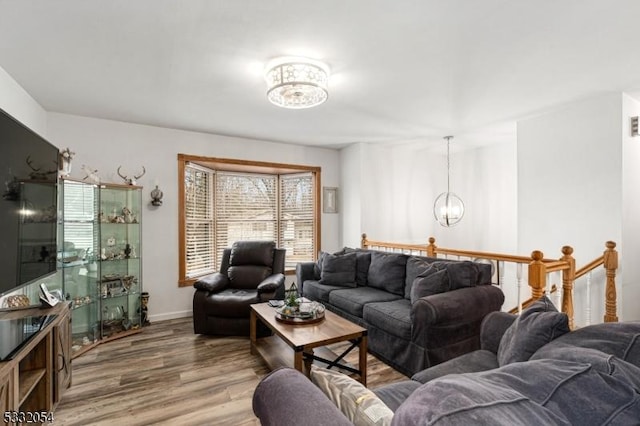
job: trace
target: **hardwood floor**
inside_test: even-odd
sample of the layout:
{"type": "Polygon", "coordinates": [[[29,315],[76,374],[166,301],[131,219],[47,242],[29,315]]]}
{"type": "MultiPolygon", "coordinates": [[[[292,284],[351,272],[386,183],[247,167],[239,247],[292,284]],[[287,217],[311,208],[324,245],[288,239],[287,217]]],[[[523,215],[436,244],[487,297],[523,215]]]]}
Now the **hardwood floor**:
{"type": "MultiPolygon", "coordinates": [[[[249,337],[219,337],[194,335],[191,317],[154,323],[141,333],[103,344],[73,360],[72,387],[67,390],[54,414],[56,425],[146,425],[151,424],[186,425],[259,425],[258,421],[253,414],[251,400],[256,385],[269,370],[258,356],[249,354],[249,337]]],[[[407,378],[369,354],[368,359],[368,387],[373,388],[407,378]]],[[[347,361],[357,365],[358,350],[347,355],[347,361]]],[[[347,342],[330,346],[335,350],[346,347],[347,342]]]]}

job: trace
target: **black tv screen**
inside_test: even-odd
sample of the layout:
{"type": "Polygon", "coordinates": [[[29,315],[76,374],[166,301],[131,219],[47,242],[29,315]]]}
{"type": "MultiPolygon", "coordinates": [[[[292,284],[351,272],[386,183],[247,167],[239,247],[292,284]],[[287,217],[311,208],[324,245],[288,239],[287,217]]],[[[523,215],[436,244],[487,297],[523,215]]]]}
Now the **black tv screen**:
{"type": "Polygon", "coordinates": [[[56,271],[57,188],[58,164],[59,152],[57,148],[16,120],[4,111],[0,110],[0,177],[2,197],[0,201],[0,277],[0,295],[34,282],[56,271]]]}

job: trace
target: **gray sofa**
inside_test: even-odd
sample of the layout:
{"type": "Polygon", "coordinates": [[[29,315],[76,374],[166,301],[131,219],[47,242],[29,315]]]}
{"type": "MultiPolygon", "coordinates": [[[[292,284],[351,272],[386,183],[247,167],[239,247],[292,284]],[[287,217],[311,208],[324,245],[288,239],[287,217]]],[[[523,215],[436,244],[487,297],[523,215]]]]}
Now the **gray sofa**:
{"type": "Polygon", "coordinates": [[[470,262],[453,261],[394,253],[346,248],[336,254],[321,253],[317,262],[298,263],[296,271],[298,290],[302,296],[322,303],[330,310],[368,329],[368,347],[371,352],[396,369],[409,376],[423,369],[479,348],[480,321],[489,313],[500,309],[504,300],[503,292],[491,283],[491,265],[470,262]]]}
{"type": "MultiPolygon", "coordinates": [[[[392,412],[391,425],[441,424],[446,425],[489,424],[494,425],[570,425],[623,425],[640,424],[640,322],[612,323],[597,324],[566,333],[568,326],[561,314],[549,312],[538,305],[526,316],[517,320],[514,315],[498,312],[487,315],[482,326],[482,348],[420,372],[409,380],[384,386],[375,390],[375,394],[392,412]]],[[[295,370],[280,369],[265,377],[255,390],[252,407],[263,425],[323,424],[330,425],[352,424],[312,382],[295,370]],[[288,410],[292,407],[314,406],[314,410],[288,410]]]]}

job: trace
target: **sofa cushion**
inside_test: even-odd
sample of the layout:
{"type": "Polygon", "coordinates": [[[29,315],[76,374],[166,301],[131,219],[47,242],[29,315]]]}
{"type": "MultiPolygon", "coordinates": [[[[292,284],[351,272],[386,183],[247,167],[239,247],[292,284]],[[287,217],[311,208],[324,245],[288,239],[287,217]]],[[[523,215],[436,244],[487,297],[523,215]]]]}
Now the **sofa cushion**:
{"type": "Polygon", "coordinates": [[[407,255],[397,253],[386,253],[373,251],[371,254],[371,261],[368,273],[368,286],[381,289],[397,295],[405,296],[404,295],[407,255]]]}
{"type": "Polygon", "coordinates": [[[432,270],[431,261],[421,257],[413,256],[409,256],[407,260],[404,296],[407,300],[411,298],[411,288],[415,279],[419,276],[421,276],[429,270],[432,270]]]}
{"type": "Polygon", "coordinates": [[[314,277],[316,281],[320,280],[323,261],[324,257],[327,253],[323,251],[319,251],[314,267],[314,277]]]}
{"type": "Polygon", "coordinates": [[[487,350],[476,350],[451,359],[442,363],[432,366],[413,375],[411,379],[419,382],[424,383],[449,374],[473,373],[491,370],[499,367],[496,354],[487,350]]]}
{"type": "Polygon", "coordinates": [[[415,390],[421,386],[421,383],[413,380],[404,380],[404,381],[388,384],[375,389],[374,392],[385,404],[390,409],[395,412],[404,402],[408,396],[412,394],[415,390]]]}
{"type": "Polygon", "coordinates": [[[534,353],[531,359],[553,358],[560,350],[570,352],[578,348],[586,348],[600,351],[606,354],[615,356],[640,368],[640,321],[629,321],[618,323],[604,323],[587,326],[563,335],[544,346],[534,353]]]}
{"type": "Polygon", "coordinates": [[[363,313],[363,318],[366,323],[383,330],[392,335],[410,341],[411,337],[412,324],[411,319],[411,302],[405,299],[399,299],[394,301],[386,302],[369,303],[364,306],[363,313]]]}
{"type": "Polygon", "coordinates": [[[505,332],[500,342],[497,355],[499,365],[503,366],[510,363],[526,361],[541,347],[569,331],[568,318],[566,314],[558,312],[553,304],[547,297],[543,297],[525,309],[505,332]]]}
{"type": "Polygon", "coordinates": [[[315,301],[327,303],[329,302],[329,294],[335,290],[344,289],[344,286],[332,286],[320,284],[318,281],[308,280],[304,282],[303,289],[303,296],[315,301]]]}
{"type": "Polygon", "coordinates": [[[417,277],[414,282],[411,288],[410,298],[411,304],[415,303],[418,299],[436,294],[447,292],[450,288],[447,269],[437,270],[434,267],[429,270],[423,272],[423,275],[417,277]]]}
{"type": "Polygon", "coordinates": [[[348,376],[336,371],[312,366],[310,375],[313,382],[317,385],[348,419],[356,425],[374,426],[375,425],[390,425],[393,417],[393,413],[375,393],[348,376]]]}
{"type": "Polygon", "coordinates": [[[329,303],[351,315],[361,318],[363,317],[363,309],[366,304],[377,302],[385,302],[400,299],[400,297],[385,291],[369,287],[359,287],[355,288],[334,290],[329,293],[329,303]]]}
{"type": "Polygon", "coordinates": [[[330,254],[326,253],[323,257],[322,264],[321,277],[319,281],[321,284],[348,287],[356,287],[356,253],[349,253],[340,255],[330,254]]]}
{"type": "Polygon", "coordinates": [[[515,363],[487,372],[445,376],[427,383],[413,392],[394,414],[393,425],[428,424],[459,425],[476,424],[509,425],[518,424],[634,424],[640,416],[640,402],[635,385],[627,379],[627,372],[601,370],[593,364],[544,359],[522,363],[515,363]]]}

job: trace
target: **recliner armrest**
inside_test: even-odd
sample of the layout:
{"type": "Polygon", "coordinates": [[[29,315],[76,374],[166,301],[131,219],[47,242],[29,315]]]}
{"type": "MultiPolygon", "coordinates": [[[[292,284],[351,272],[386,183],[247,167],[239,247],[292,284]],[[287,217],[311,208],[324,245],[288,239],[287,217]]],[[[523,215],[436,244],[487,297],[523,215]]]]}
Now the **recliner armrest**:
{"type": "Polygon", "coordinates": [[[482,321],[480,332],[480,339],[481,349],[485,349],[497,354],[501,339],[507,329],[510,327],[517,317],[516,315],[505,312],[496,311],[488,314],[482,321]]]}
{"type": "Polygon", "coordinates": [[[199,290],[202,290],[212,292],[219,292],[223,290],[228,287],[229,283],[228,277],[218,272],[202,277],[194,283],[194,287],[199,290]]]}
{"type": "Polygon", "coordinates": [[[258,294],[260,294],[272,292],[276,292],[278,288],[284,285],[285,275],[281,274],[275,274],[268,277],[261,282],[257,287],[258,294]]]}

